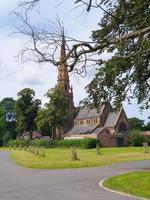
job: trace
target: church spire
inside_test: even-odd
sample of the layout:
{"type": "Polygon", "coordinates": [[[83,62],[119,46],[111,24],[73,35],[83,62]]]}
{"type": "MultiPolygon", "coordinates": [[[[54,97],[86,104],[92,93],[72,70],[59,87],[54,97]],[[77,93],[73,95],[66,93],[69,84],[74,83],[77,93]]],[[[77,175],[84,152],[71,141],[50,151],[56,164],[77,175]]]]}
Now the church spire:
{"type": "Polygon", "coordinates": [[[60,52],[60,64],[58,68],[58,86],[62,92],[63,95],[67,98],[68,106],[68,111],[69,115],[68,118],[64,132],[67,132],[70,128],[72,125],[74,117],[74,110],[73,93],[73,89],[74,88],[70,87],[69,76],[68,70],[67,61],[65,61],[66,57],[66,44],[64,32],[64,29],[63,29],[61,37],[60,46],[61,47],[60,52]]]}
{"type": "Polygon", "coordinates": [[[58,85],[61,89],[63,92],[68,93],[70,88],[69,81],[69,77],[68,72],[67,63],[68,62],[64,61],[66,57],[66,45],[64,33],[64,27],[63,29],[61,39],[61,45],[60,60],[60,66],[58,68],[59,72],[58,73],[58,85]]]}
{"type": "MultiPolygon", "coordinates": [[[[66,57],[66,50],[65,45],[66,47],[65,42],[66,44],[65,40],[64,31],[64,27],[63,27],[61,39],[61,52],[60,59],[62,63],[63,61],[66,57]]],[[[66,63],[66,62],[65,61],[65,63],[66,63]]]]}

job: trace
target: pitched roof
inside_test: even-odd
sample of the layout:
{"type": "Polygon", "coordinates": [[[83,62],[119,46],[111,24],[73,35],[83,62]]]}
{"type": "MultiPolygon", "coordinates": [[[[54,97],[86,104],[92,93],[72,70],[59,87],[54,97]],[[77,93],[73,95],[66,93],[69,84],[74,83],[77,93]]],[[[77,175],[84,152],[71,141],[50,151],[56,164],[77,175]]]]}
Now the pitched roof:
{"type": "Polygon", "coordinates": [[[95,126],[88,126],[90,125],[85,126],[81,125],[83,126],[75,126],[70,130],[66,133],[69,134],[90,134],[94,127],[95,126]]]}
{"type": "Polygon", "coordinates": [[[77,119],[83,119],[95,117],[99,117],[100,116],[100,112],[97,111],[97,109],[90,109],[90,110],[86,107],[85,107],[81,109],[78,114],[76,118],[77,119]]]}
{"type": "Polygon", "coordinates": [[[110,112],[104,125],[104,127],[111,127],[115,126],[118,114],[119,113],[111,112],[110,112]]]}
{"type": "Polygon", "coordinates": [[[96,128],[92,133],[93,134],[98,134],[105,128],[103,127],[98,127],[100,128],[96,128]]]}

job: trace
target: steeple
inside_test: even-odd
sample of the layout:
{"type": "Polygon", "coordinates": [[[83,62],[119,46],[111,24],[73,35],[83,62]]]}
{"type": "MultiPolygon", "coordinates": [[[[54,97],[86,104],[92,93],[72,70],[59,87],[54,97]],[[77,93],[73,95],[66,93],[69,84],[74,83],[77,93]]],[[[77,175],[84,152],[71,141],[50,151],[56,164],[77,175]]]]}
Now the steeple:
{"type": "Polygon", "coordinates": [[[64,132],[68,131],[71,126],[72,126],[74,117],[74,110],[73,93],[73,89],[72,85],[70,88],[69,74],[68,73],[67,61],[65,61],[66,57],[66,43],[64,33],[64,28],[62,32],[60,47],[61,45],[60,56],[60,64],[58,68],[58,86],[61,90],[64,95],[68,100],[68,110],[69,114],[68,121],[65,128],[64,132]]]}
{"type": "Polygon", "coordinates": [[[63,92],[68,93],[70,89],[69,80],[68,70],[67,66],[67,62],[65,61],[64,61],[66,57],[66,49],[65,47],[66,45],[64,33],[64,29],[63,28],[61,39],[61,45],[60,60],[60,66],[58,68],[59,72],[58,73],[58,84],[60,88],[61,88],[63,92]]]}

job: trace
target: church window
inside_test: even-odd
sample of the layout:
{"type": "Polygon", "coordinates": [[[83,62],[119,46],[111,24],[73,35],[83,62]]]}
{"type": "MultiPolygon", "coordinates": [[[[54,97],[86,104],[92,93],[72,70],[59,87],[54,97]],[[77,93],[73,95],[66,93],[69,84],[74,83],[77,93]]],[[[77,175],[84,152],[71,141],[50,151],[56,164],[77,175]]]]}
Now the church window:
{"type": "Polygon", "coordinates": [[[90,120],[86,120],[86,124],[89,125],[90,125],[90,120]]]}
{"type": "Polygon", "coordinates": [[[83,120],[80,120],[80,125],[83,125],[83,120]]]}
{"type": "Polygon", "coordinates": [[[128,132],[128,130],[127,125],[123,122],[119,125],[118,132],[120,133],[124,133],[128,132]]]}

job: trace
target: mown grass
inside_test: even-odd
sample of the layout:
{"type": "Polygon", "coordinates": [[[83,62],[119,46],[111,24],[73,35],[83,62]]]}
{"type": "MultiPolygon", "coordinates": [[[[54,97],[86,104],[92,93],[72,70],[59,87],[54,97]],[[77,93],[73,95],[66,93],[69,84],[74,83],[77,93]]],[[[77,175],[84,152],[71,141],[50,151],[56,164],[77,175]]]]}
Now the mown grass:
{"type": "Polygon", "coordinates": [[[104,182],[104,186],[108,188],[123,192],[145,198],[150,199],[150,171],[144,171],[140,172],[134,172],[121,175],[112,177],[108,179],[104,182]]]}
{"type": "Polygon", "coordinates": [[[107,165],[110,165],[114,163],[119,163],[123,162],[136,161],[141,160],[150,159],[150,153],[144,153],[144,151],[142,147],[128,147],[126,148],[102,148],[101,150],[101,154],[97,155],[96,153],[96,149],[90,149],[92,150],[86,149],[78,149],[77,151],[79,160],[75,161],[71,161],[71,149],[46,149],[45,152],[45,157],[41,157],[22,150],[10,150],[11,152],[11,156],[16,162],[17,163],[21,165],[29,168],[42,169],[55,169],[74,168],[91,167],[95,167],[107,165]]]}

